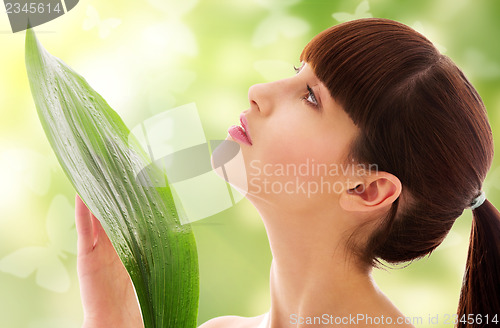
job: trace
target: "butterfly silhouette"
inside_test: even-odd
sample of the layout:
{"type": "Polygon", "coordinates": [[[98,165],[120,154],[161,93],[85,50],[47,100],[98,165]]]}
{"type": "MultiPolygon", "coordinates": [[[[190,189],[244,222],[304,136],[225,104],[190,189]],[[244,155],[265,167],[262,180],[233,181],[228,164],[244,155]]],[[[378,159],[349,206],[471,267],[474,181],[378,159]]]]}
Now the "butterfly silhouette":
{"type": "Polygon", "coordinates": [[[85,30],[89,30],[95,27],[99,28],[98,29],[99,37],[103,39],[108,37],[110,34],[112,29],[117,27],[121,24],[121,20],[116,18],[110,18],[102,20],[98,12],[93,6],[89,5],[87,8],[87,18],[84,20],[82,28],[85,30]]]}
{"type": "Polygon", "coordinates": [[[269,17],[265,18],[258,26],[255,31],[253,36],[252,43],[255,47],[260,47],[271,44],[279,39],[280,35],[290,38],[297,37],[306,33],[311,28],[307,22],[300,18],[290,16],[284,13],[272,13],[269,17]]]}
{"type": "Polygon", "coordinates": [[[46,218],[46,229],[49,241],[48,246],[31,246],[20,249],[6,256],[0,260],[0,271],[11,274],[20,278],[26,278],[36,271],[36,283],[40,286],[54,292],[65,292],[69,289],[70,283],[70,278],[68,272],[61,259],[66,259],[66,253],[72,254],[76,254],[76,231],[73,218],[74,214],[74,209],[70,204],[65,196],[58,194],[52,200],[46,218]]]}
{"type": "Polygon", "coordinates": [[[369,11],[369,5],[368,1],[365,0],[360,3],[357,7],[354,14],[352,14],[344,12],[340,12],[332,14],[332,17],[338,21],[339,22],[345,22],[357,19],[364,18],[369,18],[373,17],[371,13],[369,11]]]}
{"type": "Polygon", "coordinates": [[[309,24],[304,20],[300,18],[292,16],[286,13],[288,7],[290,7],[301,1],[298,0],[290,0],[286,1],[273,2],[263,1],[259,1],[256,3],[270,11],[270,15],[260,22],[255,31],[252,40],[253,46],[260,47],[271,44],[279,39],[280,36],[284,36],[287,38],[292,38],[300,36],[306,33],[310,28],[309,24]]]}

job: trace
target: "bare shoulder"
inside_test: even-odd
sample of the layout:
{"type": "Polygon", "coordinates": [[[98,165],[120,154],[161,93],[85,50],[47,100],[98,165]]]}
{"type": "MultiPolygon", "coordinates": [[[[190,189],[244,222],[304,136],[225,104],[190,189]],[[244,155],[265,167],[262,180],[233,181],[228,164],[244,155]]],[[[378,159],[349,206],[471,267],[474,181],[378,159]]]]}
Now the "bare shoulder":
{"type": "Polygon", "coordinates": [[[214,318],[206,322],[197,328],[257,328],[261,323],[264,318],[264,314],[259,316],[253,317],[227,316],[223,316],[214,318]]]}

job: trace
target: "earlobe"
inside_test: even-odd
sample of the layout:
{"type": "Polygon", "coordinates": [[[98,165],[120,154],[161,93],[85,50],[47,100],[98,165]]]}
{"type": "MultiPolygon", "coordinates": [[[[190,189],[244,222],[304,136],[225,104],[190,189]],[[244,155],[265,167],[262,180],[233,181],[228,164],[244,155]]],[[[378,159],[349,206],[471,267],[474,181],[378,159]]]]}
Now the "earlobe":
{"type": "Polygon", "coordinates": [[[342,208],[347,211],[360,211],[364,212],[377,210],[390,205],[398,198],[401,193],[402,187],[400,180],[395,176],[386,172],[377,172],[377,174],[366,177],[363,182],[359,183],[353,188],[345,190],[341,195],[339,201],[342,208]]]}

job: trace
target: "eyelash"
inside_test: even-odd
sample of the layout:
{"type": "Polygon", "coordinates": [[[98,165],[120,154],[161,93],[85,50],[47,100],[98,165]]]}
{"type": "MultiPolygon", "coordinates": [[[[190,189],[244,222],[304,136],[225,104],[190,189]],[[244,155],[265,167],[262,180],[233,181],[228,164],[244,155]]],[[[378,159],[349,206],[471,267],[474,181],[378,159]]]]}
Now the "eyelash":
{"type": "MultiPolygon", "coordinates": [[[[315,108],[318,108],[318,102],[316,97],[312,89],[308,84],[307,86],[308,94],[303,98],[307,103],[310,107],[311,106],[315,108]]],[[[297,68],[294,64],[293,68],[297,75],[300,72],[301,68],[297,68]]]]}
{"type": "Polygon", "coordinates": [[[303,98],[306,100],[307,104],[315,108],[318,108],[318,102],[316,97],[313,91],[308,84],[307,87],[308,92],[307,96],[303,98]]]}

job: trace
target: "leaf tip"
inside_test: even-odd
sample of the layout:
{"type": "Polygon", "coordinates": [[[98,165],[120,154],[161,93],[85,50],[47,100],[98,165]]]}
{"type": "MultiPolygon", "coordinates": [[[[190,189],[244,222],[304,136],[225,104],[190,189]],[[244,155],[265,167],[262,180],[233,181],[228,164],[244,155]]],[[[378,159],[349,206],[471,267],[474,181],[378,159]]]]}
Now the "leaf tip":
{"type": "MultiPolygon", "coordinates": [[[[25,47],[25,61],[28,68],[34,64],[40,61],[42,57],[44,57],[44,49],[37,38],[34,29],[31,27],[26,30],[25,47]]],[[[30,26],[29,20],[27,25],[30,26]]]]}
{"type": "Polygon", "coordinates": [[[36,36],[35,34],[29,18],[28,16],[28,18],[26,32],[26,43],[31,42],[33,42],[30,40],[35,39],[36,41],[36,36]]]}
{"type": "MultiPolygon", "coordinates": [[[[33,43],[37,41],[36,36],[32,28],[30,27],[27,29],[26,30],[26,37],[25,41],[26,49],[26,55],[28,55],[29,51],[29,50],[33,45],[33,43]]],[[[28,21],[28,26],[30,26],[30,25],[28,21]]]]}

